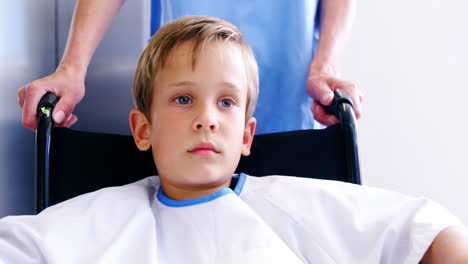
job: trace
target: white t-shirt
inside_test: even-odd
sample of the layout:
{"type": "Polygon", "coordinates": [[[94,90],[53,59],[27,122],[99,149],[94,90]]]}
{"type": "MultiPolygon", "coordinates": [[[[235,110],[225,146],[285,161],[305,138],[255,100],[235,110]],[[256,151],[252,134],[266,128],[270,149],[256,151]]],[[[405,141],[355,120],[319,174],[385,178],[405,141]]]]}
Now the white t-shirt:
{"type": "Polygon", "coordinates": [[[214,263],[418,263],[437,234],[447,226],[463,226],[457,219],[440,206],[426,199],[416,199],[388,191],[338,182],[281,176],[273,176],[258,178],[241,174],[234,190],[225,188],[209,196],[185,201],[175,201],[165,196],[160,188],[159,178],[154,176],[120,187],[107,188],[80,196],[51,207],[36,216],[11,216],[0,219],[0,263],[214,263]]]}

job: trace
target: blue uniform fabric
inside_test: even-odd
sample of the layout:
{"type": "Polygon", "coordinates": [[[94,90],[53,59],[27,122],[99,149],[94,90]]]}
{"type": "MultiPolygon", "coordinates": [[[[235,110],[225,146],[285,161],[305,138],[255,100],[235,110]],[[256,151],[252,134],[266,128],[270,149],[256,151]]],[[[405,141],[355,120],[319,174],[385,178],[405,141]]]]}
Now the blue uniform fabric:
{"type": "Polygon", "coordinates": [[[152,0],[152,34],[161,25],[185,15],[206,15],[220,17],[233,23],[243,31],[246,40],[252,47],[259,65],[260,89],[258,102],[254,116],[258,119],[256,134],[261,134],[304,129],[321,128],[320,124],[314,121],[310,108],[313,101],[306,91],[305,85],[309,66],[313,57],[318,40],[319,32],[318,18],[319,0],[297,0],[293,1],[285,0],[270,1],[264,0],[257,1],[243,0],[221,0],[217,1],[207,0],[188,1],[182,0],[152,0]]]}

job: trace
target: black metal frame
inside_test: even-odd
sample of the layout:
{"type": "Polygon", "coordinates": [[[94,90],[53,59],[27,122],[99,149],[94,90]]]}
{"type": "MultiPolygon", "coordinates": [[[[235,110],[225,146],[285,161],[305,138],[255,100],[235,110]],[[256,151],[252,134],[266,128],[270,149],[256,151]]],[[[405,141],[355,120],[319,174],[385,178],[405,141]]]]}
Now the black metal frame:
{"type": "Polygon", "coordinates": [[[38,105],[37,112],[38,124],[37,122],[36,141],[36,213],[38,213],[48,206],[49,196],[48,198],[49,168],[50,144],[54,122],[52,116],[52,112],[58,100],[58,98],[52,93],[48,93],[43,96],[38,105]]]}
{"type": "Polygon", "coordinates": [[[334,90],[334,98],[330,106],[326,106],[325,110],[330,113],[333,114],[339,118],[341,126],[344,130],[345,144],[345,151],[346,161],[348,169],[348,178],[351,183],[361,184],[359,159],[357,141],[358,143],[357,132],[357,125],[355,116],[353,108],[353,104],[352,100],[348,94],[340,89],[334,90]]]}

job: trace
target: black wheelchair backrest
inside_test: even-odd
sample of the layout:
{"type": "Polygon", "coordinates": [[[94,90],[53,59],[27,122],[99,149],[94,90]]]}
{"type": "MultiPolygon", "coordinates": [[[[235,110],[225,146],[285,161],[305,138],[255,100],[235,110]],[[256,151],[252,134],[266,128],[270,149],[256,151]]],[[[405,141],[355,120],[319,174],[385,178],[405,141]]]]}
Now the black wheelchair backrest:
{"type": "MultiPolygon", "coordinates": [[[[157,169],[154,163],[151,150],[142,152],[137,149],[131,136],[77,131],[66,128],[55,128],[51,115],[57,99],[54,94],[48,93],[43,98],[38,106],[38,129],[36,135],[36,208],[37,214],[46,207],[76,196],[106,187],[128,184],[152,175],[157,175],[157,169]]],[[[360,176],[357,144],[356,125],[351,99],[341,91],[336,90],[334,102],[327,109],[339,117],[341,123],[322,130],[305,130],[259,135],[254,137],[250,156],[242,157],[236,172],[243,172],[250,175],[260,176],[273,175],[285,175],[342,181],[360,184],[360,176]]]]}

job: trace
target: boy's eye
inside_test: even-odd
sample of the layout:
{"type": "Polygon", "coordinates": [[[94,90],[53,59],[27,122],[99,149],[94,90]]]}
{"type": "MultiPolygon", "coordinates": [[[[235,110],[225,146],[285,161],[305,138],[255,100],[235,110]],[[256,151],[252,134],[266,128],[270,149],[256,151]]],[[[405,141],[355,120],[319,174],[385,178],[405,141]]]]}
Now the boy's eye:
{"type": "Polygon", "coordinates": [[[226,108],[232,107],[233,103],[232,100],[228,99],[224,99],[220,101],[219,100],[218,104],[223,107],[226,108]]]}
{"type": "Polygon", "coordinates": [[[186,105],[184,104],[189,104],[191,103],[191,99],[187,96],[179,96],[174,99],[174,100],[176,103],[186,105]]]}

